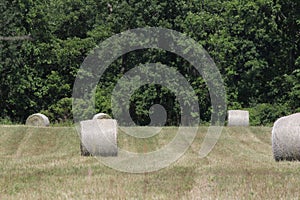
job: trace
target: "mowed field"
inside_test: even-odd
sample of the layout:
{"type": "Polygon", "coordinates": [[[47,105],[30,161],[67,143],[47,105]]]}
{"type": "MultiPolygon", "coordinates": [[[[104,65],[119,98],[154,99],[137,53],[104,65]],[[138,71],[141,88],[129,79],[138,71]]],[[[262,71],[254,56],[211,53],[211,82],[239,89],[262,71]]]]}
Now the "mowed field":
{"type": "MultiPolygon", "coordinates": [[[[74,127],[56,127],[40,128],[24,126],[2,126],[0,128],[0,200],[7,199],[298,199],[300,195],[300,162],[275,162],[272,157],[271,138],[271,127],[228,127],[224,128],[221,136],[213,151],[206,157],[200,160],[198,152],[208,127],[200,127],[197,135],[192,145],[180,159],[168,167],[155,172],[139,174],[133,174],[120,172],[105,166],[94,157],[80,157],[80,143],[78,135],[74,127]]],[[[118,145],[122,148],[138,152],[158,149],[169,142],[176,133],[176,128],[169,127],[163,129],[159,135],[149,139],[135,139],[120,132],[118,138],[118,145]]]]}

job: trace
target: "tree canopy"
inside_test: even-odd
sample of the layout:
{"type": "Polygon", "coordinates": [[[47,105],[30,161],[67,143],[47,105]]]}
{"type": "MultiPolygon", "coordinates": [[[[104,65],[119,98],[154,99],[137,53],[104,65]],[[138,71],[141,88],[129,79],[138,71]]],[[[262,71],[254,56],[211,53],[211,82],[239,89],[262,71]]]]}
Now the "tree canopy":
{"type": "MultiPolygon", "coordinates": [[[[41,112],[49,116],[51,121],[56,122],[72,120],[71,104],[72,100],[72,88],[79,68],[89,52],[101,42],[113,35],[133,28],[154,27],[163,27],[181,32],[192,38],[205,48],[215,62],[224,80],[227,94],[226,98],[229,109],[249,109],[252,125],[271,124],[277,117],[300,111],[300,1],[284,0],[212,0],[176,0],[172,1],[160,0],[147,1],[129,0],[51,0],[47,1],[37,0],[5,0],[0,2],[0,111],[0,119],[8,119],[14,122],[24,122],[29,115],[36,112],[41,112]]],[[[96,92],[96,107],[99,112],[111,113],[111,92],[120,78],[129,70],[141,63],[151,63],[158,62],[174,68],[184,75],[194,90],[199,100],[201,121],[209,122],[211,111],[210,97],[205,82],[187,61],[170,52],[152,49],[144,49],[125,54],[112,63],[99,82],[96,92]]],[[[151,84],[139,88],[132,97],[131,114],[136,123],[143,125],[149,124],[149,108],[156,103],[164,106],[168,115],[167,125],[178,125],[180,110],[174,94],[166,88],[151,84]]]]}

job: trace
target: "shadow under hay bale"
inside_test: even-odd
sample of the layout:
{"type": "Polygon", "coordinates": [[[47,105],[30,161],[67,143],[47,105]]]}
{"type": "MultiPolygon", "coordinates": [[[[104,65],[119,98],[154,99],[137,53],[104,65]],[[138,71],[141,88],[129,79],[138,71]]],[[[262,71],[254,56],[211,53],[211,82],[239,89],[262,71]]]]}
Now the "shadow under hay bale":
{"type": "Polygon", "coordinates": [[[272,148],[273,154],[275,161],[281,161],[285,160],[288,161],[293,161],[297,160],[300,161],[300,113],[296,113],[291,115],[280,118],[274,123],[272,130],[272,148]]]}
{"type": "Polygon", "coordinates": [[[228,122],[227,126],[249,126],[249,112],[244,110],[229,110],[228,113],[228,122]]]}
{"type": "Polygon", "coordinates": [[[31,126],[49,126],[50,123],[48,117],[43,114],[39,113],[36,113],[31,115],[26,119],[26,123],[24,124],[31,126]]]}
{"type": "Polygon", "coordinates": [[[102,119],[100,120],[88,120],[80,122],[81,138],[81,155],[84,156],[117,156],[118,152],[117,143],[117,121],[113,119],[102,119]]]}
{"type": "Polygon", "coordinates": [[[108,114],[102,113],[97,113],[99,114],[95,114],[93,117],[93,119],[111,119],[111,118],[108,114]]]}
{"type": "Polygon", "coordinates": [[[85,147],[81,141],[80,144],[81,156],[92,156],[90,153],[85,147]]]}

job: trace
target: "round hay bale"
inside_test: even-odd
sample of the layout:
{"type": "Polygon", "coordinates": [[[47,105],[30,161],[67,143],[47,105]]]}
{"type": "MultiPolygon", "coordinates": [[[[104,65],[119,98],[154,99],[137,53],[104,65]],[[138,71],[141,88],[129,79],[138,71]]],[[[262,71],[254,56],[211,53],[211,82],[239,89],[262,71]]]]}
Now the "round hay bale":
{"type": "Polygon", "coordinates": [[[297,114],[294,114],[277,119],[273,126],[272,131],[272,148],[274,159],[277,161],[285,160],[289,161],[296,160],[300,161],[300,113],[295,113],[297,114]]]}
{"type": "Polygon", "coordinates": [[[30,115],[26,120],[26,125],[35,126],[49,126],[50,123],[48,117],[43,114],[39,113],[37,113],[30,115]]]}
{"type": "Polygon", "coordinates": [[[249,126],[249,112],[244,110],[229,110],[228,113],[228,126],[249,126]]]}
{"type": "Polygon", "coordinates": [[[111,118],[108,114],[102,113],[97,113],[99,114],[95,114],[93,117],[93,119],[111,119],[111,118]]]}
{"type": "Polygon", "coordinates": [[[91,156],[89,155],[96,156],[117,156],[118,151],[117,144],[117,121],[113,119],[103,119],[99,120],[92,120],[80,121],[81,147],[81,155],[86,156],[91,156]]]}

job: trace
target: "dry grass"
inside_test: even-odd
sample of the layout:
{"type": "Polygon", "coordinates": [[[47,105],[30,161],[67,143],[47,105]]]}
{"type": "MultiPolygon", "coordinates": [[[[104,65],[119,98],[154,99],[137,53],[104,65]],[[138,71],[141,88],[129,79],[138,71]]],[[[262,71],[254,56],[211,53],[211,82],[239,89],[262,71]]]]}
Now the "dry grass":
{"type": "MultiPolygon", "coordinates": [[[[0,199],[143,199],[297,199],[300,195],[299,187],[300,183],[300,162],[282,162],[276,163],[273,159],[271,145],[271,128],[265,127],[231,127],[225,128],[219,141],[209,156],[203,159],[198,159],[198,153],[203,139],[206,133],[207,127],[200,127],[199,132],[192,146],[181,159],[172,165],[157,172],[142,174],[133,174],[118,172],[103,165],[97,160],[92,157],[81,157],[79,146],[80,141],[75,129],[70,127],[42,128],[19,126],[0,126],[0,199]]],[[[160,135],[153,138],[137,140],[121,133],[118,142],[124,148],[136,151],[143,151],[143,147],[146,143],[150,149],[155,149],[160,145],[167,143],[175,133],[175,128],[165,128],[160,135]]]]}

